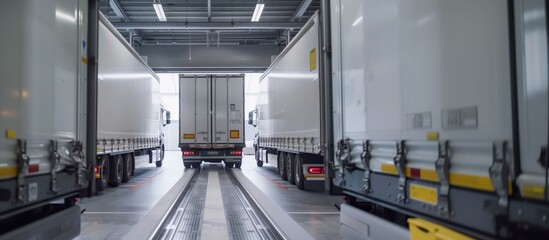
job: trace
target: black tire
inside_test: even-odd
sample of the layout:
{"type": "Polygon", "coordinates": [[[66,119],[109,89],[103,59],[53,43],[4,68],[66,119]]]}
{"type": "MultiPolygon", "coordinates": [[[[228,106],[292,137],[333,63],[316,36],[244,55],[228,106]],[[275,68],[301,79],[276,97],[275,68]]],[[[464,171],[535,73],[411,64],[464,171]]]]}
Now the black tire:
{"type": "Polygon", "coordinates": [[[295,184],[295,173],[294,162],[294,158],[295,154],[291,153],[288,153],[286,156],[286,161],[285,165],[286,167],[286,171],[287,179],[290,184],[295,184]]]}
{"type": "Polygon", "coordinates": [[[97,186],[99,191],[102,191],[106,189],[108,185],[109,179],[109,164],[108,157],[104,155],[102,155],[97,165],[99,167],[99,171],[100,177],[97,182],[97,186]]]}
{"type": "Polygon", "coordinates": [[[305,181],[303,171],[302,159],[300,155],[296,155],[294,159],[294,166],[295,164],[294,170],[295,168],[295,175],[294,173],[295,179],[295,184],[297,188],[303,190],[305,185],[305,181]]]}
{"type": "Polygon", "coordinates": [[[257,160],[256,161],[258,167],[262,167],[263,165],[263,161],[257,160]]]}
{"type": "Polygon", "coordinates": [[[165,147],[163,144],[160,151],[160,160],[163,161],[165,156],[165,147]]]}
{"type": "Polygon", "coordinates": [[[163,163],[163,161],[157,161],[155,162],[156,166],[157,167],[161,167],[163,163]]]}
{"type": "Polygon", "coordinates": [[[243,163],[240,162],[236,162],[235,164],[235,168],[241,168],[241,164],[243,163]]]}
{"type": "Polygon", "coordinates": [[[133,169],[133,163],[131,154],[125,154],[123,160],[123,171],[122,182],[128,182],[131,178],[132,173],[133,169]]]}
{"type": "Polygon", "coordinates": [[[191,164],[193,168],[199,169],[201,164],[202,163],[193,163],[191,164]]]}
{"type": "Polygon", "coordinates": [[[226,168],[233,168],[234,167],[234,163],[225,163],[226,168]]]}
{"type": "Polygon", "coordinates": [[[112,156],[109,162],[110,164],[109,168],[110,168],[109,186],[114,187],[116,187],[120,185],[122,181],[123,171],[123,162],[122,157],[121,155],[112,156]]]}
{"type": "Polygon", "coordinates": [[[280,177],[284,180],[287,180],[287,176],[285,162],[286,153],[283,152],[279,154],[277,158],[278,164],[279,173],[280,177]]]}
{"type": "Polygon", "coordinates": [[[190,163],[185,162],[183,163],[185,168],[191,168],[191,163],[190,163]]]}

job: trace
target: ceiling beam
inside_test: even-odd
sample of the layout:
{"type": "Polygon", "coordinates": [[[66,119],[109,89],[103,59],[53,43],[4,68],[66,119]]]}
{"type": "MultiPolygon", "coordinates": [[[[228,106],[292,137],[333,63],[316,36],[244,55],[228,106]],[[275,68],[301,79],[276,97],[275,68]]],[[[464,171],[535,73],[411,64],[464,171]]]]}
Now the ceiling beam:
{"type": "Polygon", "coordinates": [[[307,9],[308,9],[313,0],[303,0],[298,7],[294,13],[293,13],[291,18],[290,21],[293,22],[297,19],[302,17],[307,9]]]}
{"type": "MultiPolygon", "coordinates": [[[[128,16],[118,1],[119,0],[110,0],[109,3],[110,6],[117,16],[118,17],[122,19],[126,22],[130,22],[130,20],[128,16]]],[[[134,29],[130,29],[129,31],[131,32],[129,41],[133,48],[132,38],[132,34],[134,36],[139,36],[139,31],[134,29]]]]}
{"type": "Polygon", "coordinates": [[[297,29],[302,28],[304,24],[303,23],[285,22],[274,22],[270,23],[258,22],[242,22],[238,23],[216,22],[190,23],[180,22],[118,22],[113,24],[116,29],[147,29],[151,30],[158,29],[164,29],[203,30],[223,30],[246,29],[297,29]]]}
{"type": "MultiPolygon", "coordinates": [[[[296,10],[292,15],[290,19],[290,22],[293,22],[299,18],[301,18],[304,14],[311,4],[313,0],[303,0],[300,4],[296,10]]],[[[290,39],[290,31],[294,29],[286,29],[283,34],[287,36],[287,44],[289,43],[290,39]]]]}
{"type": "Polygon", "coordinates": [[[208,9],[207,7],[208,11],[208,22],[212,21],[211,20],[211,0],[209,0],[207,1],[208,5],[208,9]]]}

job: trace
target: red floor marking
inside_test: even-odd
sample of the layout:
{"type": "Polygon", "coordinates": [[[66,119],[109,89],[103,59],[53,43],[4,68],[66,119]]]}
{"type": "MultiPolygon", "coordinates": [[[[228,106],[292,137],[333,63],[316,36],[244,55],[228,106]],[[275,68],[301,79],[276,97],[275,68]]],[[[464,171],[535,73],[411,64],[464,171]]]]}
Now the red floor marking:
{"type": "Polygon", "coordinates": [[[164,170],[163,170],[156,174],[150,177],[149,177],[138,183],[129,189],[131,190],[135,190],[137,188],[150,181],[160,174],[166,170],[165,168],[164,170]]]}
{"type": "Polygon", "coordinates": [[[286,190],[288,189],[284,186],[275,181],[270,177],[262,173],[257,170],[253,169],[261,175],[268,179],[270,181],[274,184],[280,188],[284,190],[286,190]]]}

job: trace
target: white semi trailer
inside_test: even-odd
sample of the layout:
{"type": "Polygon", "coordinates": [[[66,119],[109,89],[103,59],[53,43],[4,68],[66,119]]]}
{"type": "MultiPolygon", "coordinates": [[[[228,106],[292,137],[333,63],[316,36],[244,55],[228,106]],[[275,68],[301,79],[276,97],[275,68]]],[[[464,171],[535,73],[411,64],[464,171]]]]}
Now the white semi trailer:
{"type": "Polygon", "coordinates": [[[97,106],[97,161],[95,171],[95,176],[98,189],[102,190],[108,186],[117,186],[121,183],[129,180],[134,173],[136,156],[149,155],[149,163],[155,162],[157,167],[161,167],[164,156],[164,143],[162,127],[170,123],[169,112],[160,105],[159,78],[104,16],[100,15],[98,34],[98,83],[97,106]]]}
{"type": "Polygon", "coordinates": [[[80,208],[76,203],[79,192],[88,186],[87,169],[84,153],[86,138],[86,109],[87,57],[88,1],[21,0],[19,1],[1,1],[0,6],[0,26],[3,32],[0,41],[0,158],[0,239],[68,239],[76,237],[80,232],[80,208]]]}
{"type": "Polygon", "coordinates": [[[287,180],[301,189],[316,189],[323,188],[325,177],[324,158],[322,148],[324,144],[322,122],[322,114],[321,86],[319,56],[319,18],[316,13],[305,25],[297,35],[281,53],[262,76],[259,83],[260,89],[256,110],[249,113],[248,123],[258,127],[255,150],[257,164],[260,168],[265,162],[278,167],[281,178],[287,180]]]}
{"type": "Polygon", "coordinates": [[[219,162],[223,161],[228,168],[240,167],[242,162],[242,150],[245,146],[244,129],[244,75],[180,75],[180,121],[179,135],[180,141],[179,146],[182,152],[182,158],[185,168],[199,168],[202,161],[209,162],[219,162]]]}
{"type": "Polygon", "coordinates": [[[348,202],[341,207],[341,231],[351,239],[545,239],[549,230],[548,156],[547,151],[548,121],[547,0],[466,0],[454,1],[432,0],[385,0],[381,1],[331,0],[331,19],[333,71],[333,139],[337,144],[334,159],[336,171],[332,182],[343,190],[348,202]]]}

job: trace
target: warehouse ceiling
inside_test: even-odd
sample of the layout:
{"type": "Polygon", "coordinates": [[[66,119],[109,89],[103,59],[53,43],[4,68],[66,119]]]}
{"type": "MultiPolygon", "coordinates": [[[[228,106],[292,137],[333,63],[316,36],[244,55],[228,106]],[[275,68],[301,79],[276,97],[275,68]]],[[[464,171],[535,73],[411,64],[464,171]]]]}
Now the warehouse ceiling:
{"type": "Polygon", "coordinates": [[[240,46],[253,45],[273,45],[283,46],[287,44],[288,32],[291,40],[309,18],[320,8],[320,0],[264,0],[265,6],[259,22],[250,22],[258,0],[168,0],[156,1],[162,4],[167,19],[166,23],[159,21],[153,6],[154,0],[100,0],[100,10],[113,24],[131,44],[137,48],[148,45],[164,45],[219,46],[236,45],[240,46]]]}

